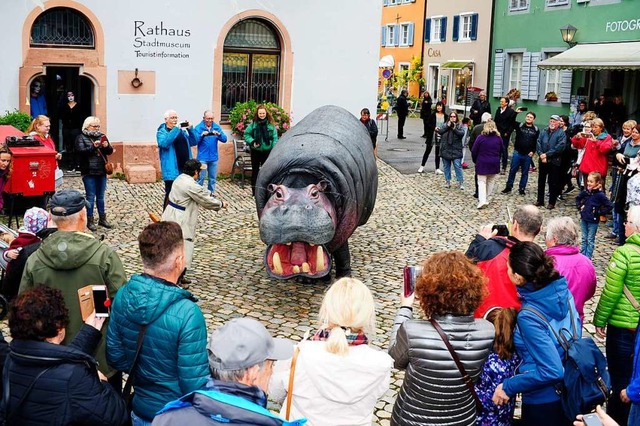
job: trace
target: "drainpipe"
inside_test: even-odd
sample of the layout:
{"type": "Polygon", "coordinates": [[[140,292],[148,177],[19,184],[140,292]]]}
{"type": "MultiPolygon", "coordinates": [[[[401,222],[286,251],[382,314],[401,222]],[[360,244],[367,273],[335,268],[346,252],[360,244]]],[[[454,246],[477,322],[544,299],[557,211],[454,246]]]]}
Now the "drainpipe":
{"type": "MultiPolygon", "coordinates": [[[[425,86],[426,84],[426,71],[424,67],[425,63],[425,59],[424,55],[425,49],[425,37],[424,37],[426,29],[425,26],[426,17],[427,13],[427,1],[429,0],[424,0],[423,16],[422,25],[423,28],[421,40],[421,57],[423,64],[422,78],[425,80],[425,86]]],[[[422,93],[419,93],[419,98],[421,94],[422,93]]]]}
{"type": "Polygon", "coordinates": [[[495,6],[496,2],[492,1],[491,13],[490,32],[489,48],[488,55],[488,61],[487,78],[485,88],[487,92],[487,99],[489,99],[489,90],[491,71],[492,60],[493,46],[493,30],[494,24],[495,6]]]}

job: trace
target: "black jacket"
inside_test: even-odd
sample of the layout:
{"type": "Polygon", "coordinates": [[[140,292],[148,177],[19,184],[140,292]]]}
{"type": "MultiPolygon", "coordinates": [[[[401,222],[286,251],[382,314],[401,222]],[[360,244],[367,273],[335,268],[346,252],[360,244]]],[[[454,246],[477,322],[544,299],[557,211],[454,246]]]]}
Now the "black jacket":
{"type": "Polygon", "coordinates": [[[513,131],[515,127],[517,114],[511,107],[507,106],[502,113],[500,108],[498,108],[493,118],[497,128],[500,133],[501,137],[509,137],[513,131]]]}
{"type": "Polygon", "coordinates": [[[519,154],[523,155],[527,155],[531,152],[535,153],[536,151],[537,142],[540,132],[537,126],[533,125],[528,127],[525,123],[520,123],[522,124],[517,125],[515,129],[516,136],[515,137],[514,148],[519,154]]]}
{"type": "Polygon", "coordinates": [[[396,111],[399,117],[400,116],[406,116],[408,115],[409,105],[406,96],[402,95],[401,95],[397,98],[396,105],[396,111]]]}
{"type": "MultiPolygon", "coordinates": [[[[10,386],[9,410],[10,418],[6,425],[123,425],[128,418],[125,402],[108,383],[98,380],[97,363],[90,353],[94,352],[101,338],[101,333],[89,325],[84,325],[70,346],[57,345],[46,342],[14,339],[11,343],[11,351],[5,365],[3,377],[3,387],[10,386]],[[46,368],[50,368],[35,383],[21,405],[17,406],[27,389],[38,375],[46,368]]],[[[5,413],[4,401],[0,410],[5,413]]]]}
{"type": "Polygon", "coordinates": [[[481,119],[482,115],[486,112],[491,113],[491,108],[490,104],[487,100],[483,101],[479,100],[481,99],[476,99],[471,107],[471,109],[469,117],[476,125],[481,123],[481,119]]]}
{"type": "Polygon", "coordinates": [[[106,175],[105,168],[105,161],[103,158],[113,153],[113,149],[110,144],[106,147],[97,148],[93,145],[94,141],[99,140],[106,139],[106,136],[103,135],[99,137],[91,137],[81,133],[76,139],[75,146],[76,152],[78,153],[81,173],[82,176],[89,175],[106,175]]]}
{"type": "Polygon", "coordinates": [[[430,97],[426,99],[423,98],[421,104],[420,118],[427,121],[432,113],[432,107],[433,103],[431,97],[430,97]]]}

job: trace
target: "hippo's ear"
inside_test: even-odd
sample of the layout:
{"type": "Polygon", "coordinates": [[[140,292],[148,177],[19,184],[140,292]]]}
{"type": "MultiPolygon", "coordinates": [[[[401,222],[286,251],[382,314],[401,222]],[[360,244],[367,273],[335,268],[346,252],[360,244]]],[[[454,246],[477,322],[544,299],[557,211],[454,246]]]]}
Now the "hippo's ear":
{"type": "Polygon", "coordinates": [[[321,192],[323,192],[328,188],[329,184],[330,183],[326,180],[322,180],[318,182],[317,187],[321,192]]]}

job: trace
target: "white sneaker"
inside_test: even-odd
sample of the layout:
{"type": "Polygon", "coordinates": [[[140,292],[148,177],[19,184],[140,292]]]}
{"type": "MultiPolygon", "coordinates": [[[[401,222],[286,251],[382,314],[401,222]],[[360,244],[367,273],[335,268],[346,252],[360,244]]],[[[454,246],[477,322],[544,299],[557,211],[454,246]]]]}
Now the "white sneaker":
{"type": "Polygon", "coordinates": [[[487,206],[488,203],[478,203],[477,208],[478,209],[482,209],[486,206],[487,206]]]}
{"type": "Polygon", "coordinates": [[[435,172],[435,174],[441,175],[445,174],[439,169],[436,169],[435,172]]]}
{"type": "Polygon", "coordinates": [[[464,188],[465,190],[464,185],[461,184],[459,187],[460,190],[464,190],[464,188]]]}
{"type": "Polygon", "coordinates": [[[423,165],[422,167],[421,165],[418,170],[418,173],[423,173],[424,169],[423,165]]]}
{"type": "Polygon", "coordinates": [[[445,186],[446,188],[450,188],[451,187],[451,183],[450,182],[446,182],[445,186]]]}

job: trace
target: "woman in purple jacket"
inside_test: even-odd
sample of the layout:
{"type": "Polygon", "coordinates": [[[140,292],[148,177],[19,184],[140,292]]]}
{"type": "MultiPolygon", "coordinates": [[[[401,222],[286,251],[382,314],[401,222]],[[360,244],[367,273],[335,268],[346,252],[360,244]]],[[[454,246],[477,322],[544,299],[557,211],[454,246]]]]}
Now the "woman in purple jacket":
{"type": "Polygon", "coordinates": [[[545,241],[547,247],[546,254],[553,257],[556,270],[566,278],[569,290],[572,294],[582,323],[584,323],[584,304],[595,294],[596,284],[596,272],[591,260],[579,252],[577,227],[571,217],[554,217],[547,222],[545,241]]]}
{"type": "Polygon", "coordinates": [[[489,119],[485,124],[481,135],[476,138],[472,148],[472,158],[475,164],[476,170],[478,177],[478,203],[477,208],[480,209],[488,205],[487,199],[493,191],[495,184],[495,177],[500,171],[500,162],[502,146],[502,140],[499,134],[494,121],[489,119]]]}

